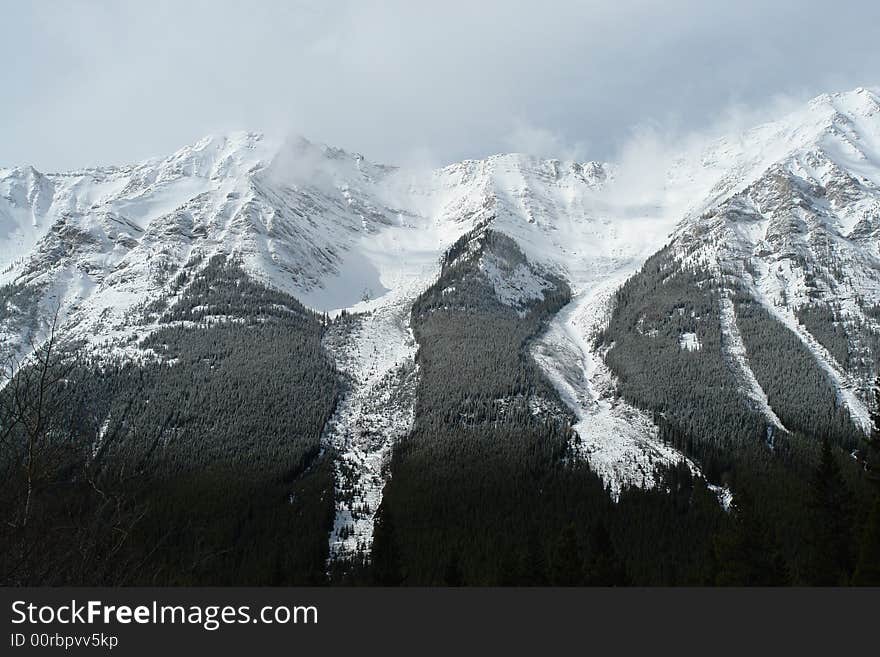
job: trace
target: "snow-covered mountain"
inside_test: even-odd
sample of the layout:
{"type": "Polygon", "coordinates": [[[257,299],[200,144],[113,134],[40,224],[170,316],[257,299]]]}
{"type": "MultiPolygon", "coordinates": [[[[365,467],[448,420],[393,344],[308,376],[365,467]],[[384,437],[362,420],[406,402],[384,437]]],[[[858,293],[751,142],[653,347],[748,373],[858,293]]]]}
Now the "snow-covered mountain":
{"type": "MultiPolygon", "coordinates": [[[[683,261],[707,266],[738,283],[801,339],[833,382],[840,399],[860,427],[868,428],[867,407],[876,367],[877,306],[880,301],[880,264],[877,235],[880,218],[880,101],[876,92],[859,88],[851,93],[818,96],[802,111],[749,132],[741,140],[750,153],[744,163],[719,181],[702,205],[684,219],[674,235],[674,247],[683,261]]],[[[728,143],[721,143],[714,152],[731,148],[728,143]]]]}
{"type": "MultiPolygon", "coordinates": [[[[630,193],[631,175],[615,164],[565,162],[512,154],[461,162],[433,171],[405,170],[372,163],[359,155],[297,139],[277,141],[252,132],[208,137],[165,158],[134,165],[45,174],[28,167],[0,171],[0,347],[18,353],[45,329],[45,319],[58,307],[64,333],[87,341],[96,352],[155,358],[137,342],[157,325],[151,303],[181,294],[174,281],[185,264],[220,253],[236,255],[254,278],[299,298],[307,306],[333,314],[343,309],[366,313],[350,337],[326,345],[350,386],[324,436],[342,454],[337,479],[355,493],[338,502],[332,555],[368,545],[383,483],[382,467],[396,438],[406,434],[412,424],[417,346],[409,326],[412,303],[438,276],[442,254],[463,235],[484,226],[514,238],[529,263],[504,263],[483,255],[480,264],[502,302],[517,308],[547,287],[541,271],[566,279],[574,296],[531,348],[535,359],[577,419],[578,449],[616,493],[626,484],[653,486],[655,466],[687,459],[660,440],[652,417],[618,397],[615,379],[593,341],[604,326],[615,290],[668,241],[682,266],[700,266],[738,282],[800,338],[834,382],[840,398],[858,424],[864,427],[880,312],[880,101],[876,92],[862,89],[820,97],[798,112],[676,158],[651,193],[630,193]],[[833,343],[818,328],[823,317],[844,336],[833,343]]],[[[783,428],[749,366],[732,302],[721,313],[731,362],[737,366],[744,396],[763,408],[769,422],[783,428]]],[[[682,349],[699,350],[700,335],[682,335],[682,349]]]]}

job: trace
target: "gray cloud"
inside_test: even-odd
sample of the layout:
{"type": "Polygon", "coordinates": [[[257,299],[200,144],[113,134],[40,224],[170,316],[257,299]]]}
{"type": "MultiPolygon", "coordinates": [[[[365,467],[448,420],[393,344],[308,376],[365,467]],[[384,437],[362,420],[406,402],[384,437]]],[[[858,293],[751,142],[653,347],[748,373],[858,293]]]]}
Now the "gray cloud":
{"type": "Polygon", "coordinates": [[[534,150],[535,154],[600,159],[613,158],[635,131],[651,125],[669,140],[708,128],[730,115],[730,108],[766,108],[781,97],[804,99],[821,92],[878,84],[880,3],[864,0],[831,4],[811,0],[665,1],[522,2],[518,0],[428,3],[387,0],[337,0],[333,2],[75,2],[9,3],[4,8],[5,35],[0,42],[0,145],[0,166],[31,163],[44,170],[135,160],[164,154],[207,133],[238,129],[292,132],[366,154],[371,159],[393,163],[430,159],[440,163],[509,150],[534,150]]]}

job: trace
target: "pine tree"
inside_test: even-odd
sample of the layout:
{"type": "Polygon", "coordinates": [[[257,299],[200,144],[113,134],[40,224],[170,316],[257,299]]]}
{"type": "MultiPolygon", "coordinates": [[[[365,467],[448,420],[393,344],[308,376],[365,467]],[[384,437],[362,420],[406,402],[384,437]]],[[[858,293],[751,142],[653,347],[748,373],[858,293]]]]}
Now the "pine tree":
{"type": "Polygon", "coordinates": [[[547,583],[547,569],[544,548],[538,538],[537,534],[533,532],[529,536],[526,552],[521,567],[521,584],[525,586],[545,586],[547,583]]]}
{"type": "Polygon", "coordinates": [[[868,475],[869,480],[874,484],[877,489],[877,494],[880,495],[880,376],[878,376],[875,381],[873,392],[874,396],[874,409],[871,414],[871,432],[867,439],[867,452],[865,460],[865,465],[868,475]]]}
{"type": "Polygon", "coordinates": [[[582,563],[578,548],[575,527],[573,523],[569,523],[563,529],[555,544],[552,556],[552,583],[557,586],[576,586],[583,584],[583,574],[582,563]]]}
{"type": "Polygon", "coordinates": [[[464,585],[463,577],[461,572],[460,563],[458,552],[454,552],[447,562],[444,575],[444,584],[449,587],[460,587],[464,585]]]}
{"type": "Polygon", "coordinates": [[[610,534],[604,522],[599,521],[590,533],[590,556],[586,566],[586,583],[591,586],[623,586],[627,584],[626,570],[625,565],[613,546],[610,534]]]}
{"type": "Polygon", "coordinates": [[[830,442],[826,438],[822,443],[820,459],[812,480],[808,502],[809,524],[806,539],[806,565],[804,574],[808,584],[830,586],[844,584],[851,567],[851,524],[852,500],[831,449],[830,442]]]}
{"type": "Polygon", "coordinates": [[[372,573],[374,584],[381,586],[398,586],[402,584],[404,579],[401,573],[401,562],[394,524],[390,513],[385,508],[381,508],[376,518],[374,530],[374,545],[372,567],[372,573]]]}
{"type": "Polygon", "coordinates": [[[859,586],[880,586],[880,495],[877,495],[862,531],[859,549],[858,560],[852,583],[859,586]]]}
{"type": "Polygon", "coordinates": [[[716,538],[716,556],[719,566],[716,584],[724,586],[765,586],[786,584],[786,578],[778,547],[758,518],[752,499],[745,490],[737,491],[735,508],[732,512],[729,527],[716,538]]]}
{"type": "Polygon", "coordinates": [[[866,462],[866,467],[869,479],[875,486],[875,491],[873,503],[861,532],[858,558],[853,580],[854,585],[869,586],[880,586],[880,375],[875,382],[874,391],[875,407],[871,415],[872,423],[872,430],[868,440],[868,452],[866,462]]]}

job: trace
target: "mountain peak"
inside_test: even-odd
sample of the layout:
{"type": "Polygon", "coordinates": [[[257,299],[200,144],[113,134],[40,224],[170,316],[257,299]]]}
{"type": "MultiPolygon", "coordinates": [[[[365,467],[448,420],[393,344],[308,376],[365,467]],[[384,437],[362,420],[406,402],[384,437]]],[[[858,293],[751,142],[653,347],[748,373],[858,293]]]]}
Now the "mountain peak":
{"type": "Polygon", "coordinates": [[[208,178],[245,173],[264,163],[272,150],[272,146],[267,141],[262,133],[238,131],[225,134],[214,134],[206,136],[191,145],[185,146],[163,160],[154,163],[159,167],[171,169],[175,174],[208,178]]]}

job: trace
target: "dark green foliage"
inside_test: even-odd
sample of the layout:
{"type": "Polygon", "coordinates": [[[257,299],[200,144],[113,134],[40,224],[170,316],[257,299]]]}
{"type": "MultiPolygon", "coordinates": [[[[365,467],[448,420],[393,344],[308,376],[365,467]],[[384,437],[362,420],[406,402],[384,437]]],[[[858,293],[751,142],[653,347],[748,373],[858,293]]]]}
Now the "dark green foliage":
{"type": "MultiPolygon", "coordinates": [[[[604,523],[599,521],[590,533],[590,543],[587,560],[583,568],[583,584],[593,586],[622,586],[627,584],[626,570],[622,561],[615,549],[611,536],[604,523]]],[[[566,537],[566,544],[572,539],[566,537]]]]}
{"type": "MultiPolygon", "coordinates": [[[[603,519],[611,538],[611,549],[602,549],[603,541],[592,538],[601,558],[591,557],[596,561],[591,569],[587,569],[588,582],[604,585],[622,583],[630,585],[706,585],[714,582],[716,565],[712,551],[713,538],[730,518],[721,509],[717,499],[702,480],[694,479],[685,465],[670,470],[654,490],[646,491],[634,488],[625,491],[618,502],[603,519]]],[[[593,517],[589,526],[595,528],[600,517],[593,517]]]]}
{"type": "MultiPolygon", "coordinates": [[[[551,583],[560,586],[570,586],[583,584],[585,579],[583,569],[584,565],[581,560],[581,552],[578,545],[576,528],[572,522],[564,527],[552,548],[551,563],[551,583]]],[[[610,540],[605,531],[606,543],[610,545],[610,540]]]]}
{"type": "Polygon", "coordinates": [[[856,585],[863,586],[880,586],[880,494],[875,498],[861,532],[858,549],[858,560],[852,582],[856,585]]]}
{"type": "Polygon", "coordinates": [[[723,586],[763,586],[789,584],[789,577],[779,541],[773,527],[765,521],[755,500],[747,491],[743,490],[737,494],[736,507],[727,526],[716,538],[716,554],[719,568],[715,584],[723,586]]]}
{"type": "Polygon", "coordinates": [[[405,582],[401,567],[401,559],[397,533],[395,529],[392,512],[385,508],[383,513],[377,516],[374,528],[374,544],[381,545],[381,550],[373,551],[371,564],[363,564],[363,569],[370,568],[373,583],[382,586],[398,586],[405,582]]]}
{"type": "MultiPolygon", "coordinates": [[[[223,256],[216,256],[194,276],[185,293],[163,317],[163,321],[185,320],[198,322],[214,317],[231,317],[247,320],[250,325],[273,318],[282,318],[300,325],[316,321],[320,317],[305,309],[298,301],[279,291],[268,288],[248,276],[241,268],[240,263],[228,260],[223,256]]],[[[188,276],[185,270],[181,275],[188,276]]]]}
{"type": "Polygon", "coordinates": [[[857,562],[852,582],[856,585],[865,586],[880,586],[880,376],[874,382],[874,391],[875,406],[871,416],[872,424],[871,433],[867,440],[866,455],[863,460],[868,480],[872,486],[873,501],[870,506],[859,535],[857,562]]]}
{"type": "Polygon", "coordinates": [[[816,436],[828,436],[836,443],[851,449],[857,444],[859,436],[846,409],[839,403],[832,383],[799,338],[789,329],[774,318],[762,307],[745,294],[741,293],[736,296],[735,303],[738,325],[748,352],[751,368],[766,394],[771,406],[788,429],[816,436]]]}
{"type": "Polygon", "coordinates": [[[159,354],[161,362],[106,364],[82,374],[93,383],[82,391],[81,406],[88,411],[95,432],[100,422],[108,422],[106,432],[111,439],[99,443],[97,458],[168,473],[207,468],[221,461],[226,466],[293,477],[316,456],[323,427],[334,406],[337,392],[337,377],[321,346],[322,325],[317,317],[291,298],[250,281],[237,266],[215,259],[199,274],[193,286],[167,314],[168,327],[152,332],[140,345],[159,354]],[[223,321],[208,322],[205,306],[222,307],[223,321]],[[184,316],[195,324],[170,323],[184,316]]]}
{"type": "Polygon", "coordinates": [[[819,464],[814,474],[807,503],[809,514],[809,524],[807,528],[805,545],[806,559],[804,578],[809,584],[829,586],[845,584],[853,566],[852,559],[852,499],[827,439],[822,441],[819,464]]]}
{"type": "Polygon", "coordinates": [[[618,504],[612,503],[599,478],[569,452],[571,419],[529,356],[528,342],[543,329],[545,320],[568,300],[568,290],[560,281],[520,317],[515,309],[501,303],[477,261],[486,252],[510,262],[524,258],[508,237],[479,230],[458,242],[449,252],[439,280],[413,306],[412,323],[419,345],[420,378],[414,431],[394,452],[373,548],[374,581],[378,583],[431,584],[619,584],[630,581],[646,584],[701,583],[712,580],[711,535],[724,514],[702,484],[673,472],[659,491],[626,491],[618,504]],[[557,404],[560,410],[556,417],[539,417],[530,412],[528,400],[538,395],[557,404]],[[667,496],[665,488],[678,492],[667,496]]]}
{"type": "Polygon", "coordinates": [[[555,400],[557,394],[538,371],[524,345],[537,334],[551,314],[567,302],[570,294],[567,285],[559,279],[553,279],[556,288],[546,291],[543,299],[531,304],[527,315],[523,319],[510,307],[499,301],[491,284],[477,266],[478,257],[484,250],[511,260],[524,259],[513,241],[502,234],[487,231],[479,237],[464,236],[460,244],[472,239],[481,240],[480,251],[469,257],[455,260],[449,256],[437,283],[428,289],[415,303],[412,310],[413,329],[420,346],[418,357],[420,365],[431,374],[421,379],[417,403],[417,431],[439,430],[449,425],[479,425],[498,422],[531,430],[536,421],[528,406],[529,397],[538,396],[555,400]]]}
{"type": "Polygon", "coordinates": [[[453,552],[447,563],[443,582],[445,586],[452,587],[459,587],[463,585],[463,578],[460,567],[460,558],[458,553],[453,552]]]}
{"type": "Polygon", "coordinates": [[[66,425],[73,435],[68,468],[74,475],[47,494],[44,526],[55,525],[69,495],[81,500],[77,522],[85,521],[103,498],[90,492],[90,483],[114,493],[137,519],[112,558],[141,565],[131,570],[85,572],[60,558],[49,580],[33,574],[24,580],[35,583],[242,584],[313,584],[322,582],[333,509],[332,453],[319,456],[321,433],[337,401],[337,376],[321,347],[322,321],[295,300],[250,281],[236,264],[216,257],[199,273],[181,298],[165,315],[167,326],[151,333],[140,345],[156,352],[162,359],[81,365],[69,375],[66,425]]]}
{"type": "MultiPolygon", "coordinates": [[[[725,356],[721,326],[722,295],[728,295],[708,273],[683,268],[665,249],[648,260],[642,270],[619,290],[610,323],[601,340],[610,347],[606,361],[619,378],[621,393],[635,405],[653,412],[663,437],[693,455],[711,481],[725,482],[733,488],[736,511],[715,541],[719,584],[748,584],[809,583],[816,578],[810,574],[814,558],[804,544],[822,542],[815,512],[803,504],[815,489],[814,476],[819,458],[819,439],[826,437],[849,452],[861,439],[845,409],[839,405],[832,384],[796,335],[731,282],[736,319],[746,347],[749,365],[768,397],[771,406],[791,433],[769,429],[759,409],[751,408],[740,391],[738,373],[725,356]],[[677,338],[683,332],[696,332],[703,347],[697,351],[682,351],[677,338]]],[[[834,485],[845,497],[848,490],[864,506],[866,484],[854,460],[846,458],[838,447],[831,448],[841,472],[834,485]]],[[[834,525],[851,552],[853,515],[840,515],[834,525]]],[[[842,577],[852,569],[850,561],[839,568],[842,577]]]]}
{"type": "Polygon", "coordinates": [[[813,303],[800,308],[797,312],[798,319],[804,326],[831,354],[844,369],[851,368],[849,338],[843,324],[839,319],[837,312],[826,304],[813,303]]]}
{"type": "MultiPolygon", "coordinates": [[[[663,438],[695,457],[710,480],[733,486],[735,507],[724,514],[713,492],[684,465],[668,469],[654,490],[626,489],[614,503],[593,471],[571,452],[572,417],[531,359],[530,343],[571,296],[564,282],[531,266],[510,238],[480,227],[449,249],[438,282],[418,298],[411,313],[420,375],[413,432],[395,448],[370,555],[334,567],[330,580],[341,584],[420,585],[706,585],[880,583],[880,505],[868,482],[876,469],[876,433],[860,462],[847,455],[859,438],[825,376],[794,334],[739,290],[733,300],[752,369],[789,432],[768,433],[765,418],[745,400],[725,352],[720,322],[723,290],[706,271],[683,269],[663,250],[619,290],[608,329],[600,336],[625,398],[653,414],[663,438]],[[487,254],[513,266],[529,267],[552,285],[541,298],[514,308],[500,302],[478,259],[487,254]],[[696,333],[702,348],[688,352],[679,343],[682,333],[696,333]],[[535,400],[551,412],[533,412],[535,400]]],[[[317,584],[326,581],[327,539],[334,513],[333,453],[320,451],[320,438],[336,402],[339,378],[321,348],[330,320],[251,280],[234,261],[216,257],[199,270],[189,263],[175,277],[176,303],[156,301],[144,310],[164,325],[139,343],[157,355],[157,359],[71,363],[49,403],[54,421],[39,455],[32,513],[21,511],[27,487],[25,435],[14,427],[0,457],[0,472],[7,483],[0,493],[0,576],[4,584],[317,584]]],[[[800,319],[820,335],[829,318],[818,308],[800,319]]],[[[332,327],[344,341],[349,317],[344,312],[332,327]]],[[[820,338],[835,347],[836,334],[820,338]]],[[[10,423],[0,412],[0,431],[10,423]]]]}
{"type": "Polygon", "coordinates": [[[725,454],[746,444],[759,445],[766,436],[766,422],[735,393],[738,382],[723,353],[719,305],[721,292],[713,286],[711,277],[703,271],[683,269],[675,263],[670,254],[664,250],[649,258],[640,272],[626,282],[618,292],[609,325],[599,339],[610,348],[605,361],[618,377],[621,394],[635,405],[653,413],[665,439],[699,459],[711,480],[718,481],[733,465],[725,454]],[[682,333],[696,333],[702,347],[694,351],[683,350],[679,341],[682,333]]]}
{"type": "Polygon", "coordinates": [[[866,471],[868,480],[873,484],[878,494],[880,494],[880,375],[874,381],[873,393],[874,405],[871,415],[871,425],[869,434],[866,439],[866,443],[864,453],[860,458],[864,465],[866,471]]]}

